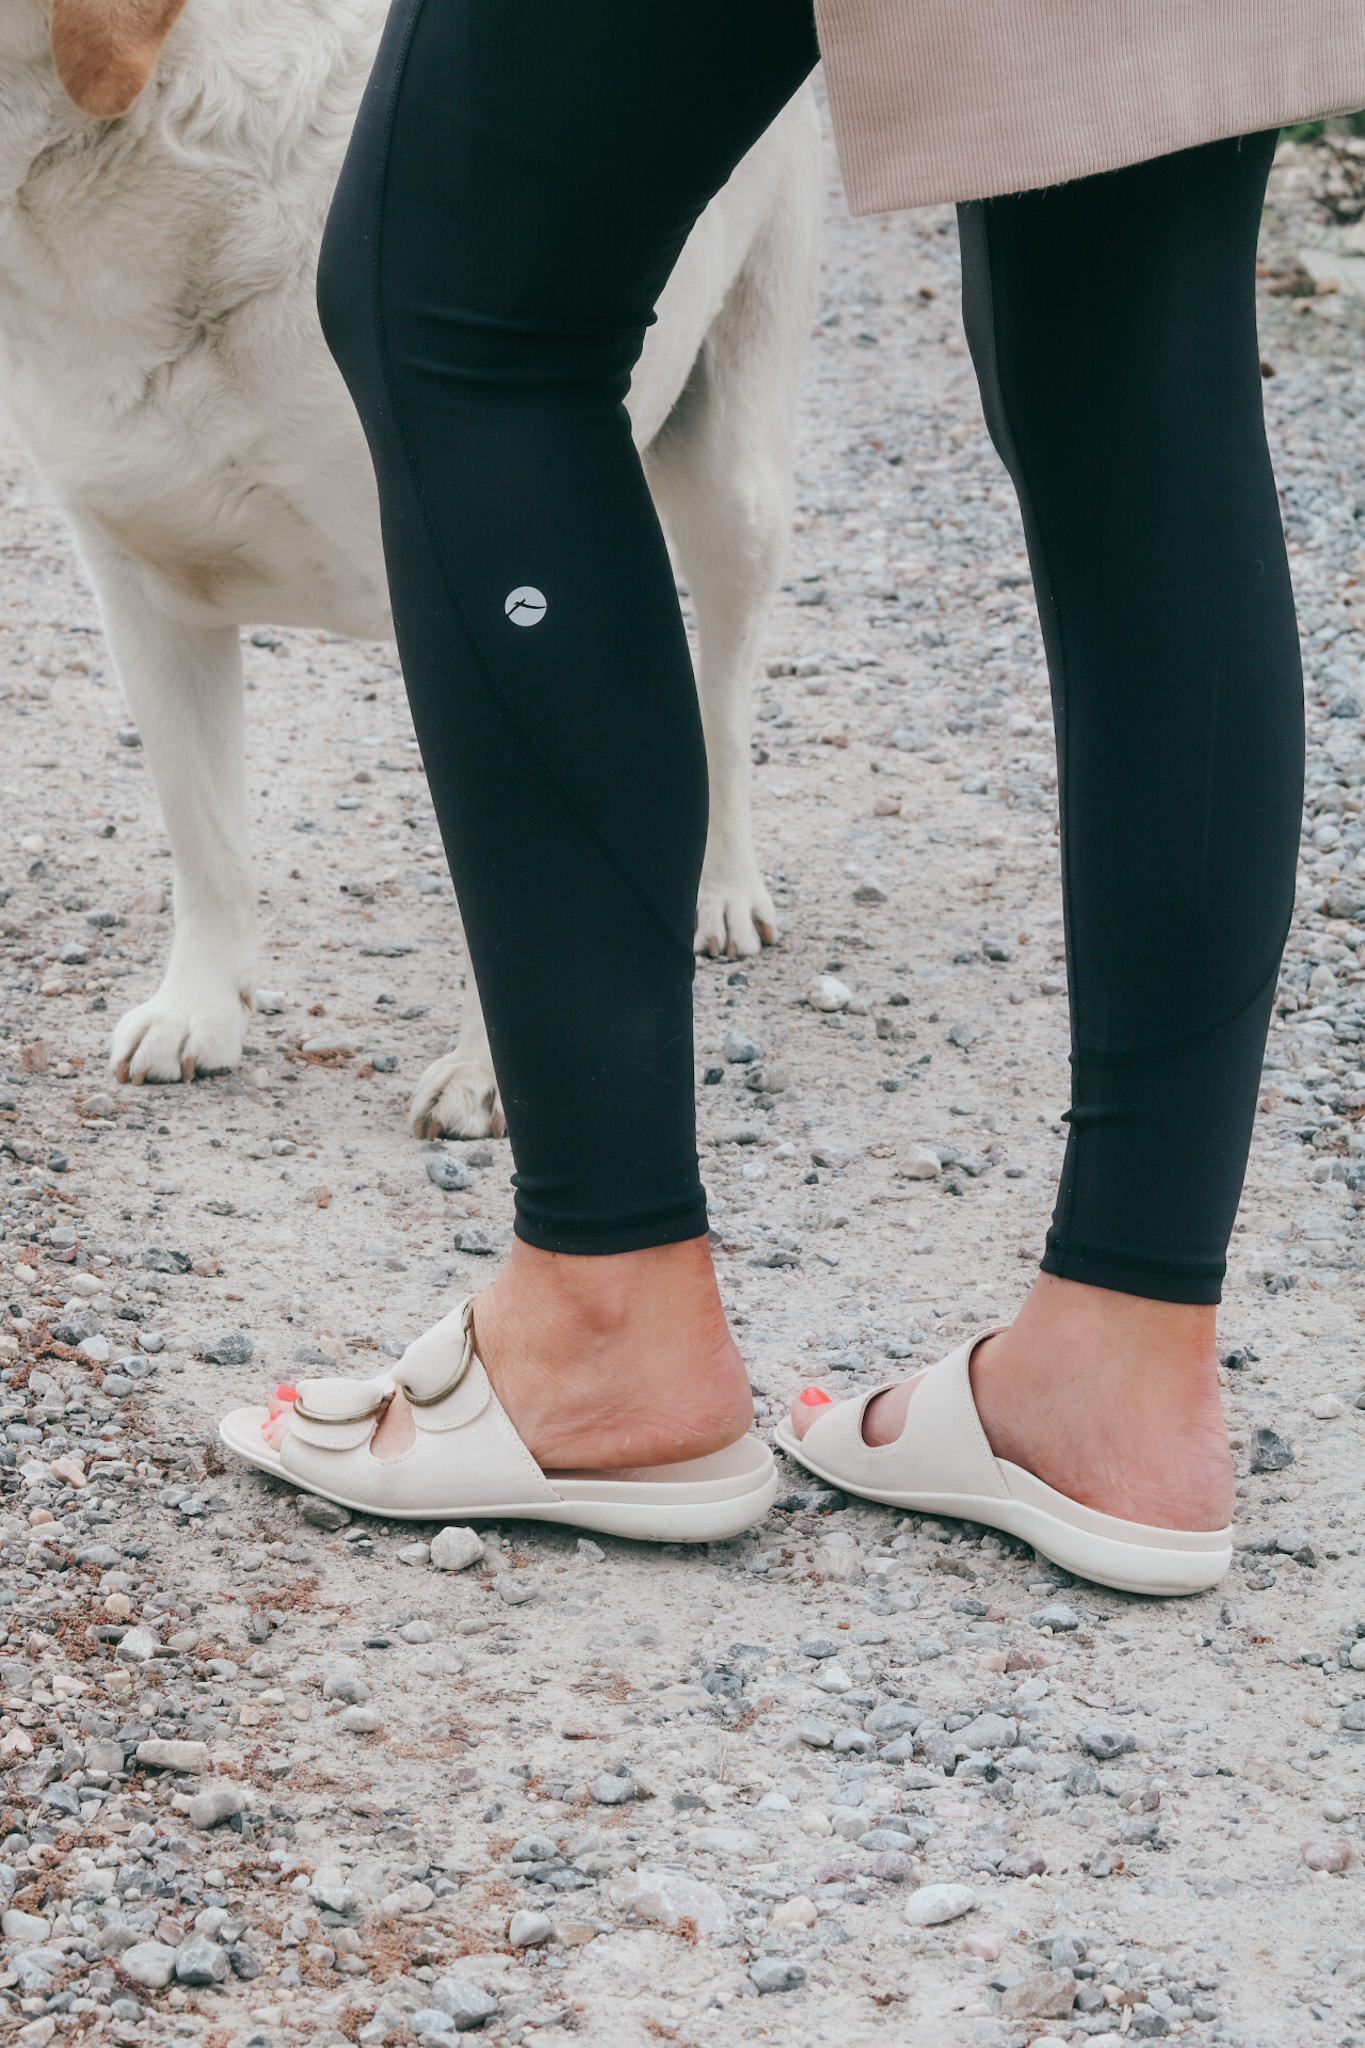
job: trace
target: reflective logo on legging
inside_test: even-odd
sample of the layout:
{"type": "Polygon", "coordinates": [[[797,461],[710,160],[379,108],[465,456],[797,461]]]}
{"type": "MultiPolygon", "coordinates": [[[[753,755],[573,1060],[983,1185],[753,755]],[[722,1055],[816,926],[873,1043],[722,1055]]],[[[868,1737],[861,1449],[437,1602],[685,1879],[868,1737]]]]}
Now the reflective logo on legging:
{"type": "Polygon", "coordinates": [[[513,624],[524,627],[532,626],[540,622],[547,610],[547,600],[540,590],[532,586],[521,586],[512,590],[507,596],[504,607],[506,616],[513,624]]]}

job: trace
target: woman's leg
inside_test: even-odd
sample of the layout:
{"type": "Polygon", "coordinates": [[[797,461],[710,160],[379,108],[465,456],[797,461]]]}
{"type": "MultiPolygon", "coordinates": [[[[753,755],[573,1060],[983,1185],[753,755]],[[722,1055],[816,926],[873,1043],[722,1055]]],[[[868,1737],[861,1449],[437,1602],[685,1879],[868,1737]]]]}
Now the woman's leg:
{"type": "Polygon", "coordinates": [[[515,1255],[477,1310],[480,1353],[534,1453],[545,1463],[624,1463],[682,1455],[732,1440],[749,1421],[748,1383],[724,1324],[706,1246],[693,1110],[692,937],[706,826],[706,767],[693,676],[667,556],[622,405],[654,304],[696,216],[808,73],[817,55],[808,0],[444,0],[397,0],[327,225],[318,289],[324,327],[368,434],[380,490],[386,556],[405,680],[466,929],[517,1168],[515,1255]],[[657,1396],[686,1372],[690,1414],[657,1396]]]}
{"type": "MultiPolygon", "coordinates": [[[[991,433],[1020,494],[1051,677],[1057,734],[1072,1032],[1072,1126],[1042,1275],[1011,1331],[982,1345],[972,1362],[974,1392],[994,1450],[1088,1504],[1146,1522],[1191,1528],[1221,1526],[1231,1504],[1230,1464],[1217,1396],[1214,1312],[1243,1177],[1278,963],[1292,910],[1302,794],[1302,688],[1292,594],[1263,422],[1254,297],[1255,244],[1274,135],[1223,142],[1060,188],[962,208],[964,315],[991,433]]],[[[905,1415],[903,1388],[869,1411],[868,1435],[892,1441],[905,1415]]]]}

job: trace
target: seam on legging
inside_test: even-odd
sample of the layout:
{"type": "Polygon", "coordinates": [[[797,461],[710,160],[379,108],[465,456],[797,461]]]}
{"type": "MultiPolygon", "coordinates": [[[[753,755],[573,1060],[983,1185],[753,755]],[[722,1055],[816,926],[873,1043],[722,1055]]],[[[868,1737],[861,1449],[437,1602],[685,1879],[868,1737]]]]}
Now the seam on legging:
{"type": "Polygon", "coordinates": [[[1084,1045],[1078,1036],[1075,1041],[1075,1054],[1097,1065],[1117,1064],[1131,1058],[1164,1053],[1207,1037],[1222,1029],[1242,1015],[1254,1004],[1278,973],[1282,954],[1292,923],[1292,910],[1272,961],[1245,999],[1233,1005],[1208,1023],[1168,1038],[1135,1045],[1102,1049],[1084,1045]]]}
{"type": "MultiPolygon", "coordinates": [[[[1000,368],[992,259],[989,201],[980,201],[980,207],[991,380],[999,426],[1006,445],[999,452],[1016,487],[1027,540],[1042,629],[1042,607],[1045,598],[1057,650],[1057,678],[1062,710],[1061,730],[1055,732],[1060,810],[1065,808],[1069,746],[1070,697],[1062,622],[1055,596],[1041,524],[1036,514],[1009,414],[1000,368]],[[1038,564],[1042,571],[1043,589],[1039,589],[1038,564]]],[[[1073,1086],[1080,1046],[1073,947],[1069,840],[1062,834],[1062,882],[1064,933],[1071,1025],[1073,1086]]],[[[1065,1177],[1066,1224],[1069,1228],[1075,1189],[1075,1176],[1065,1177]]]]}
{"type": "Polygon", "coordinates": [[[381,147],[381,166],[375,194],[371,257],[371,310],[380,369],[430,545],[465,638],[490,691],[541,772],[573,816],[596,843],[670,941],[693,960],[693,933],[680,936],[631,867],[571,792],[529,732],[503,690],[475,632],[447,558],[411,440],[391,368],[380,281],[381,258],[392,135],[411,45],[427,0],[416,0],[403,34],[385,113],[381,147]]]}

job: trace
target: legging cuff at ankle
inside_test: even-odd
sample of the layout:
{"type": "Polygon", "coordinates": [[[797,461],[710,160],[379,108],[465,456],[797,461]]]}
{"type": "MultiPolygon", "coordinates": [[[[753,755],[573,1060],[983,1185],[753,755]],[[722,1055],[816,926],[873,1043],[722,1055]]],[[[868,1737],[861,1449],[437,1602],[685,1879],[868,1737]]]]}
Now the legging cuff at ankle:
{"type": "Polygon", "coordinates": [[[1226,1262],[1210,1265],[1161,1266],[1136,1262],[1100,1249],[1059,1243],[1050,1232],[1040,1269],[1057,1277],[1149,1299],[1185,1305],[1215,1305],[1219,1303],[1226,1262]]]}
{"type": "Polygon", "coordinates": [[[680,1242],[707,1236],[708,1221],[703,1193],[683,1206],[645,1218],[634,1217],[615,1223],[595,1221],[579,1226],[526,1214],[519,1201],[514,1221],[514,1235],[538,1249],[565,1254],[588,1256],[608,1256],[680,1242]]]}

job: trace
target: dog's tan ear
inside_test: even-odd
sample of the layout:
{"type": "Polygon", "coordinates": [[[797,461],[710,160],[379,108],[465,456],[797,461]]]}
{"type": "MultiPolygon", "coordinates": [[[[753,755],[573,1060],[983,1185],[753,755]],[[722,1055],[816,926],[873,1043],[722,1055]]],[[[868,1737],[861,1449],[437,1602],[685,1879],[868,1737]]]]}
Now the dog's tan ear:
{"type": "Polygon", "coordinates": [[[67,94],[84,113],[100,118],[115,118],[128,112],[152,76],[163,42],[185,5],[185,0],[51,0],[50,43],[58,75],[67,94]]]}

